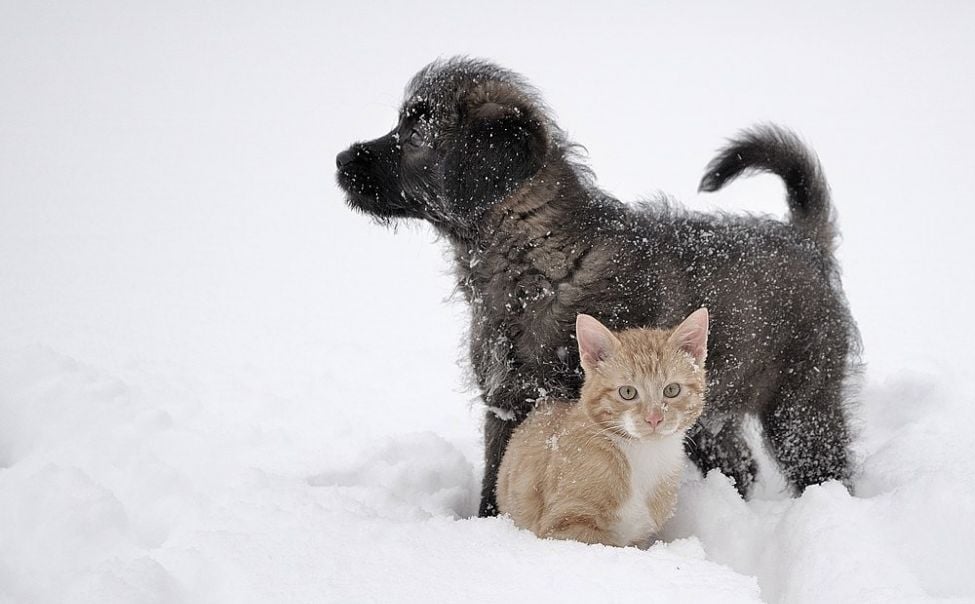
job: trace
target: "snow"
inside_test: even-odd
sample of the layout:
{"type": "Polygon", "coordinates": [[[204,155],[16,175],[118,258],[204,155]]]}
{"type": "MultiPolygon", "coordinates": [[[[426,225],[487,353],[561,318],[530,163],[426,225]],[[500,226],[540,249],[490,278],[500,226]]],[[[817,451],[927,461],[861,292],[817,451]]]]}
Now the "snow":
{"type": "Polygon", "coordinates": [[[0,602],[571,601],[860,602],[975,600],[975,394],[966,357],[975,329],[962,312],[975,290],[968,263],[975,246],[966,231],[975,217],[965,176],[975,170],[971,25],[975,8],[961,3],[934,8],[836,3],[788,10],[766,2],[642,8],[616,3],[562,11],[550,5],[499,2],[488,12],[453,6],[192,4],[156,7],[97,3],[3,3],[0,9],[0,216],[0,602]],[[480,476],[480,407],[462,372],[465,309],[453,292],[443,245],[419,224],[386,231],[347,210],[332,180],[334,155],[354,140],[375,137],[392,125],[401,89],[416,70],[434,57],[458,53],[487,56],[523,73],[541,89],[572,138],[587,146],[600,184],[627,200],[663,189],[694,207],[785,213],[782,187],[770,177],[741,181],[719,195],[695,195],[702,168],[726,136],[757,121],[777,121],[797,129],[819,153],[831,184],[844,238],[839,254],[846,289],[866,345],[854,496],[830,483],[790,498],[767,461],[757,497],[745,503],[722,475],[687,471],[675,517],[649,551],[541,541],[501,518],[474,519],[480,476]]]}

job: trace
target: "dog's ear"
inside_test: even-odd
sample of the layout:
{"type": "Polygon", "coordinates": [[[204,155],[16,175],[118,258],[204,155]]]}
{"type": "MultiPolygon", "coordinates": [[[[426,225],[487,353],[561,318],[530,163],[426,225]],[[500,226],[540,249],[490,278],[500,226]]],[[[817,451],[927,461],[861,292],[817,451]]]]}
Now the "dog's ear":
{"type": "Polygon", "coordinates": [[[455,143],[446,155],[447,195],[466,213],[475,213],[502,199],[539,170],[544,161],[548,145],[544,122],[528,99],[502,86],[485,86],[470,94],[462,101],[458,111],[460,121],[455,143]]]}

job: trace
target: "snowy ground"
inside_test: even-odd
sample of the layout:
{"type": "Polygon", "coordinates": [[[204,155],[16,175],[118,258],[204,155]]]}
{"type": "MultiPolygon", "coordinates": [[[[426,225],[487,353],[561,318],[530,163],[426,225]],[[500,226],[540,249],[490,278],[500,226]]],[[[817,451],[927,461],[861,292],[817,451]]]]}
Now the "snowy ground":
{"type": "Polygon", "coordinates": [[[975,81],[974,4],[839,3],[787,11],[778,3],[721,3],[693,8],[636,8],[612,1],[577,9],[502,1],[490,5],[414,7],[359,3],[135,5],[131,3],[0,3],[0,380],[0,602],[535,601],[893,602],[975,599],[975,392],[965,355],[975,334],[966,305],[974,293],[971,238],[975,81]],[[830,483],[789,499],[770,473],[756,499],[744,503],[722,476],[688,473],[677,514],[660,543],[645,552],[541,541],[500,519],[472,519],[480,473],[479,408],[459,366],[465,322],[439,245],[423,226],[387,231],[348,211],[332,181],[334,154],[357,138],[372,138],[391,126],[400,90],[412,73],[433,57],[458,53],[490,57],[523,72],[541,88],[571,136],[587,146],[602,186],[626,199],[663,189],[694,207],[783,212],[782,187],[769,177],[740,183],[717,197],[694,193],[701,169],[724,137],[755,121],[779,121],[800,131],[822,157],[840,216],[845,284],[867,347],[856,498],[830,483]]]}

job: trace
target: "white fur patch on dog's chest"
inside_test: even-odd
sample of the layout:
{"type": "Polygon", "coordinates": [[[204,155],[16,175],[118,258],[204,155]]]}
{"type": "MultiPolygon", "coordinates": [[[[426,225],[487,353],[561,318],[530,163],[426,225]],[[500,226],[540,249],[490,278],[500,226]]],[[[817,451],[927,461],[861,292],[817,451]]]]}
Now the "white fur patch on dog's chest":
{"type": "Polygon", "coordinates": [[[621,543],[641,545],[654,533],[659,530],[658,521],[651,516],[650,501],[664,481],[670,480],[682,467],[684,458],[683,441],[683,434],[676,434],[659,440],[637,441],[627,441],[620,443],[619,447],[628,462],[630,470],[630,489],[628,498],[621,505],[614,531],[621,543]]]}

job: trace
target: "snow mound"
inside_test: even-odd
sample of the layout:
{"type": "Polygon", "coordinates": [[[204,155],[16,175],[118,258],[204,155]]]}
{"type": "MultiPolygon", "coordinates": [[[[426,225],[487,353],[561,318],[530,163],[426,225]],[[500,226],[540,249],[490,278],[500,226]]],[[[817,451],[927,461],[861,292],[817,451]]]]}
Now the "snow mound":
{"type": "Polygon", "coordinates": [[[965,426],[975,421],[975,405],[970,397],[958,397],[939,385],[950,381],[932,376],[912,375],[871,385],[863,391],[862,430],[856,449],[863,460],[854,485],[855,496],[837,482],[807,488],[798,498],[743,501],[726,478],[715,471],[703,479],[692,477],[683,484],[678,512],[666,529],[666,538],[695,535],[702,541],[709,558],[727,565],[738,572],[758,577],[763,596],[770,601],[807,602],[908,601],[975,596],[975,578],[967,570],[971,565],[970,544],[975,543],[975,524],[958,521],[975,512],[975,438],[965,426]]]}
{"type": "Polygon", "coordinates": [[[464,598],[473,601],[551,596],[563,601],[696,601],[883,602],[975,596],[975,579],[968,570],[975,526],[965,520],[975,514],[974,440],[966,426],[975,419],[971,398],[949,393],[947,377],[908,375],[868,386],[863,393],[863,429],[857,444],[862,461],[853,496],[834,482],[811,488],[795,499],[777,494],[744,502],[724,475],[713,472],[704,478],[688,467],[677,513],[654,546],[645,551],[539,540],[502,518],[474,519],[480,475],[478,434],[453,441],[433,431],[377,434],[354,414],[344,416],[325,400],[297,401],[256,388],[246,373],[213,384],[173,370],[105,370],[40,345],[0,349],[0,543],[0,596],[13,601],[161,602],[179,600],[256,601],[423,601],[464,598]],[[317,418],[314,410],[336,419],[330,425],[317,418]]]}
{"type": "Polygon", "coordinates": [[[472,464],[458,450],[436,434],[426,433],[390,438],[376,451],[366,454],[363,460],[346,469],[326,472],[310,477],[308,483],[314,486],[330,487],[374,510],[376,515],[420,519],[438,516],[460,518],[475,515],[477,508],[477,485],[472,464]]]}

